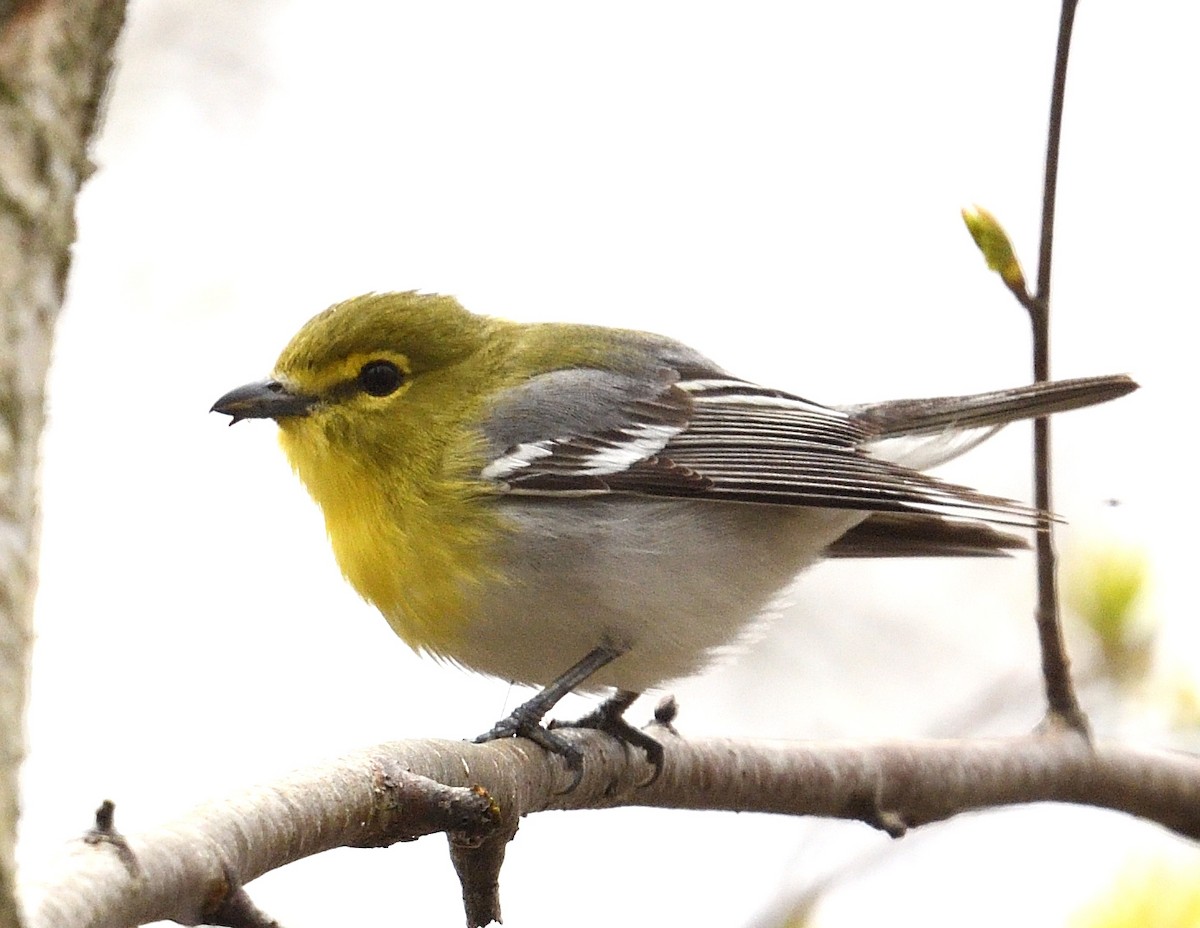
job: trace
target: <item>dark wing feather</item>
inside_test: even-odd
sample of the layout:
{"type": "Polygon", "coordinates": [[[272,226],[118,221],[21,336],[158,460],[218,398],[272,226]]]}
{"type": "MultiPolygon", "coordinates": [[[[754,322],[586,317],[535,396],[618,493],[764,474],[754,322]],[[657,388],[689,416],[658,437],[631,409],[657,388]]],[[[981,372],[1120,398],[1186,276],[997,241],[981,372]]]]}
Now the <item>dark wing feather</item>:
{"type": "Polygon", "coordinates": [[[1026,538],[998,530],[992,526],[978,521],[948,519],[942,516],[886,513],[874,513],[863,522],[852,528],[826,549],[825,556],[835,558],[964,557],[1007,557],[1010,551],[1028,549],[1026,538]]]}
{"type": "MultiPolygon", "coordinates": [[[[582,432],[524,418],[525,437],[501,447],[483,473],[510,494],[575,495],[615,492],[652,496],[963,517],[1027,526],[1041,522],[1037,512],[1024,505],[945,482],[872,455],[867,447],[876,434],[870,424],[845,411],[831,409],[785,393],[722,377],[657,383],[649,390],[644,380],[586,371],[597,417],[582,432]]],[[[581,415],[573,409],[569,417],[578,426],[581,415]]],[[[536,379],[522,391],[539,388],[536,379]]],[[[507,418],[507,432],[518,431],[507,418]]]]}

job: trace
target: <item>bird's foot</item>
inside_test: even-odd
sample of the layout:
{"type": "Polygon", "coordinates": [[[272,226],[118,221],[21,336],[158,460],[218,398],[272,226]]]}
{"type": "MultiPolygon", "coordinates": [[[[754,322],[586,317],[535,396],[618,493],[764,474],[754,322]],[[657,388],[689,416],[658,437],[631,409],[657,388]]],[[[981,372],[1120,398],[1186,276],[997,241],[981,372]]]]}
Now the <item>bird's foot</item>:
{"type": "Polygon", "coordinates": [[[564,722],[554,721],[550,722],[550,729],[563,728],[583,728],[601,731],[630,746],[641,749],[654,769],[652,777],[640,786],[648,786],[657,780],[662,772],[664,764],[664,750],[661,743],[624,719],[623,715],[639,694],[620,689],[592,712],[575,721],[564,722]]]}
{"type": "Polygon", "coordinates": [[[509,716],[500,720],[488,731],[475,738],[474,743],[483,743],[513,737],[522,737],[534,742],[549,753],[561,756],[573,775],[572,781],[566,792],[571,792],[577,787],[582,777],[583,767],[583,755],[579,748],[563,737],[555,734],[542,724],[543,712],[536,711],[540,706],[530,710],[530,702],[517,707],[509,716]]]}
{"type": "MultiPolygon", "coordinates": [[[[534,742],[548,752],[562,757],[574,777],[566,792],[572,792],[581,782],[583,770],[583,755],[579,748],[566,738],[556,734],[543,724],[543,719],[560,699],[625,652],[625,648],[603,643],[594,648],[577,663],[475,740],[480,743],[511,737],[523,737],[534,742]]],[[[643,748],[655,769],[654,780],[662,770],[663,750],[658,742],[624,722],[621,715],[637,697],[637,693],[620,690],[595,711],[579,721],[558,726],[592,728],[607,732],[622,741],[643,748]]]]}

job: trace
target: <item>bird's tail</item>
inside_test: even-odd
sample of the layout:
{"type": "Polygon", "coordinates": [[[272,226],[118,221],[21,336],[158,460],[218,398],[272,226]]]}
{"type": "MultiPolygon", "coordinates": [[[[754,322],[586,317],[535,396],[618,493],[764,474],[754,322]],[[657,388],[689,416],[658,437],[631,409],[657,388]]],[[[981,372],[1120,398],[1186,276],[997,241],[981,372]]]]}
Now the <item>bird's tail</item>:
{"type": "Polygon", "coordinates": [[[1039,383],[973,395],[882,402],[849,407],[844,409],[872,434],[863,447],[874,456],[920,470],[940,465],[972,449],[1008,423],[1089,406],[1115,399],[1136,389],[1138,385],[1126,374],[1039,383]]]}
{"type": "Polygon", "coordinates": [[[937,434],[945,431],[997,427],[1012,422],[1090,406],[1116,399],[1138,388],[1138,384],[1124,374],[1043,382],[1002,390],[970,395],[909,400],[899,400],[859,405],[844,410],[873,431],[878,439],[906,436],[937,434]]]}

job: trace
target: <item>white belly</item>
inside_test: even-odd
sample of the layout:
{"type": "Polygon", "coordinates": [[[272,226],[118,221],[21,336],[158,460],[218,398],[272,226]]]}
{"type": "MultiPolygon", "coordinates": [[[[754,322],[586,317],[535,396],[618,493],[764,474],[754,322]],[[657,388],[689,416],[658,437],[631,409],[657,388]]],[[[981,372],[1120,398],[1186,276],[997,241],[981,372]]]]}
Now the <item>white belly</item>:
{"type": "Polygon", "coordinates": [[[525,684],[546,685],[599,644],[609,643],[629,650],[597,674],[583,689],[611,686],[638,692],[700,670],[722,649],[734,644],[760,621],[799,572],[819,558],[826,546],[866,517],[861,512],[725,503],[617,497],[561,500],[509,497],[498,504],[515,529],[497,558],[504,580],[487,583],[480,588],[467,640],[454,650],[454,661],[485,673],[525,684]]]}

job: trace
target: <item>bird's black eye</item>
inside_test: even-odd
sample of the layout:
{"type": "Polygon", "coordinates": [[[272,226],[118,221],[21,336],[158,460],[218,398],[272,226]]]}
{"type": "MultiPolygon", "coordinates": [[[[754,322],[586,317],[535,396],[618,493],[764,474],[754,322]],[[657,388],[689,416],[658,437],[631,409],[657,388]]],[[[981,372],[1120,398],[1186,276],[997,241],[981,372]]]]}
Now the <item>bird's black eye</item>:
{"type": "Polygon", "coordinates": [[[384,360],[373,360],[363,365],[358,376],[358,383],[362,391],[376,397],[381,397],[389,395],[397,390],[403,382],[404,377],[402,372],[394,363],[384,360]]]}

